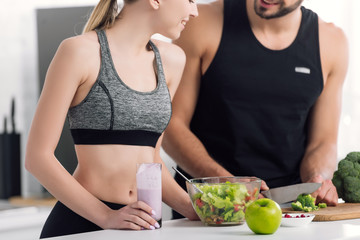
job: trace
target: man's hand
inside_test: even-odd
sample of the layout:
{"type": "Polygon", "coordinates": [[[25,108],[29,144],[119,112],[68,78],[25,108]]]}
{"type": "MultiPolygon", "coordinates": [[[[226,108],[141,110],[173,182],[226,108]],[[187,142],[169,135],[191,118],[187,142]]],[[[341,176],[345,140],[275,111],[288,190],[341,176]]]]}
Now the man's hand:
{"type": "MultiPolygon", "coordinates": [[[[269,188],[266,183],[266,182],[262,180],[261,182],[260,193],[261,191],[265,191],[269,190],[269,188]]],[[[259,194],[258,198],[266,198],[261,194],[259,194]]]]}
{"type": "Polygon", "coordinates": [[[307,182],[313,182],[322,183],[322,186],[317,190],[313,193],[311,195],[316,198],[316,204],[320,203],[325,203],[330,206],[336,206],[338,202],[338,195],[335,187],[330,179],[324,180],[322,176],[319,175],[308,180],[307,182]]]}

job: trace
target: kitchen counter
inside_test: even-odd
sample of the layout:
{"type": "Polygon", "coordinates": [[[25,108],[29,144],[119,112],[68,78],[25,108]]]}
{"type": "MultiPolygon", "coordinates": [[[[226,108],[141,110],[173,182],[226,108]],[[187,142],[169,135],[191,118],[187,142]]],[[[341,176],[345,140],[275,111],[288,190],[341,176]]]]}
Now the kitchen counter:
{"type": "Polygon", "coordinates": [[[238,226],[216,227],[205,226],[199,221],[190,221],[185,218],[180,220],[176,220],[164,221],[161,229],[155,230],[132,231],[122,230],[105,230],[59,237],[47,239],[66,240],[92,240],[105,239],[110,240],[114,239],[149,240],[191,240],[195,239],[202,240],[222,240],[220,239],[232,240],[247,239],[245,240],[257,239],[280,240],[310,240],[314,239],[341,240],[356,240],[360,239],[360,219],[346,220],[326,222],[311,222],[310,224],[300,227],[280,227],[273,235],[256,235],[250,230],[246,224],[238,226]]]}
{"type": "Polygon", "coordinates": [[[50,212],[51,208],[50,206],[15,206],[7,201],[3,200],[0,200],[0,239],[3,240],[7,239],[16,240],[31,240],[38,239],[43,225],[46,219],[50,212]]]}

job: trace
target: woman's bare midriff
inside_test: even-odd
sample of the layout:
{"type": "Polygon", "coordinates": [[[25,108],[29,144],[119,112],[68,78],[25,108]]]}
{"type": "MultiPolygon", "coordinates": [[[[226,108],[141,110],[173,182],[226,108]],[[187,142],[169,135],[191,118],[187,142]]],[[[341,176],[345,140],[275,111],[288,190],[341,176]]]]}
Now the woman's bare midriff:
{"type": "Polygon", "coordinates": [[[105,201],[122,204],[128,204],[137,201],[136,186],[136,163],[149,163],[154,161],[154,153],[155,149],[152,147],[137,146],[121,145],[76,145],[75,148],[78,159],[78,165],[74,173],[75,179],[92,194],[99,199],[105,201]]]}

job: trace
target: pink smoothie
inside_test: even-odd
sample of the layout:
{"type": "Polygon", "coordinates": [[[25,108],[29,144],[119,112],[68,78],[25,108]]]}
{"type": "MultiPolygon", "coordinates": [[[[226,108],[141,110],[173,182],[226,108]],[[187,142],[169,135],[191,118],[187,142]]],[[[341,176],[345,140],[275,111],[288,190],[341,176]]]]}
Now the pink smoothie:
{"type": "Polygon", "coordinates": [[[149,205],[156,213],[154,217],[157,221],[161,220],[162,216],[162,193],[161,170],[161,164],[157,163],[145,163],[141,164],[138,164],[137,169],[136,177],[137,187],[137,197],[138,201],[142,201],[149,205]]]}
{"type": "Polygon", "coordinates": [[[160,220],[162,217],[162,199],[161,188],[155,189],[144,189],[138,188],[137,191],[138,200],[141,201],[142,201],[149,205],[154,210],[156,214],[154,217],[156,220],[160,220]]]}

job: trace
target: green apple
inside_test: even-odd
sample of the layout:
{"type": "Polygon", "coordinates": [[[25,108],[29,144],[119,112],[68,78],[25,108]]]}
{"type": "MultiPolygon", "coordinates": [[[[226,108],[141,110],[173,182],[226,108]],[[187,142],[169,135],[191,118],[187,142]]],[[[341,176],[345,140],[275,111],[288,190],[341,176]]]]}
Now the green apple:
{"type": "Polygon", "coordinates": [[[248,226],[254,233],[259,234],[273,234],[279,227],[281,222],[282,216],[282,212],[279,204],[272,200],[267,198],[262,198],[253,202],[246,208],[245,213],[245,219],[248,226]]]}

